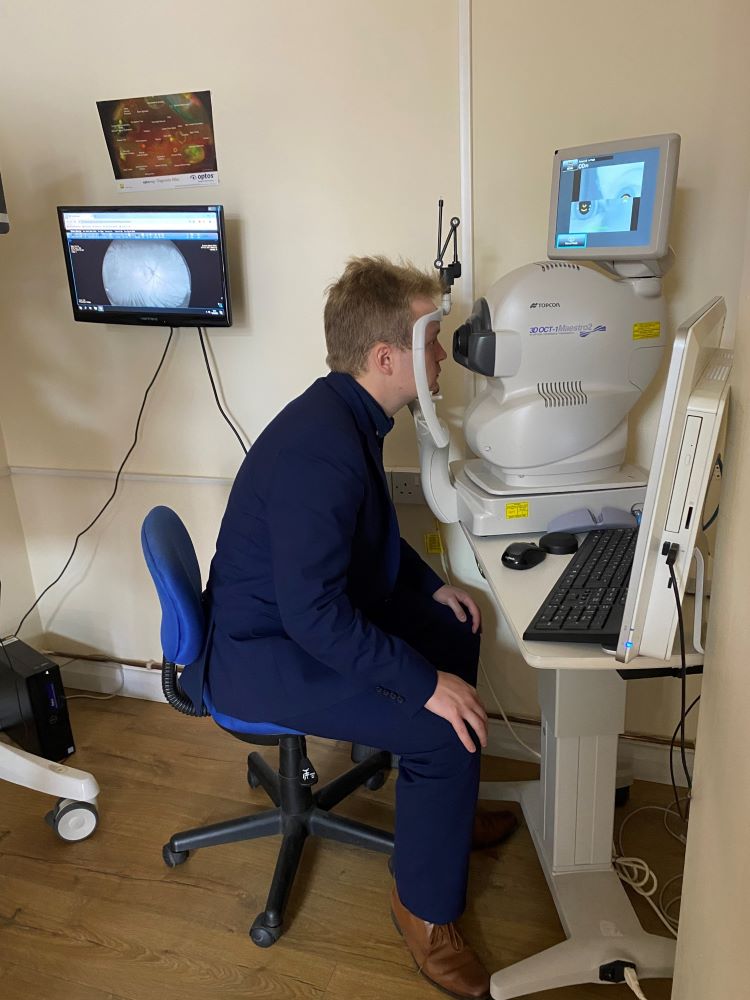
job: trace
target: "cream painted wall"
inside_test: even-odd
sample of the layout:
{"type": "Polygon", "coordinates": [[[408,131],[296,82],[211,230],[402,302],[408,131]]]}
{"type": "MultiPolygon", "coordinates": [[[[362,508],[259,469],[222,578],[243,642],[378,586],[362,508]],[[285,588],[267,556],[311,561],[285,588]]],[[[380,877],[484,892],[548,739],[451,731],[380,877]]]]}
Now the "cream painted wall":
{"type": "MultiPolygon", "coordinates": [[[[725,296],[728,308],[724,345],[733,341],[746,229],[744,213],[750,175],[750,134],[735,110],[747,107],[750,76],[743,47],[750,32],[750,8],[737,0],[699,0],[687,6],[683,0],[637,0],[626,7],[579,0],[571,17],[571,7],[542,0],[528,0],[524,4],[477,0],[473,4],[476,295],[480,295],[501,275],[522,264],[545,257],[552,157],[555,148],[591,141],[675,131],[683,136],[671,241],[678,259],[664,286],[674,326],[717,293],[725,296]]],[[[521,662],[503,623],[493,623],[498,643],[484,644],[485,656],[494,662],[493,677],[508,710],[528,715],[536,714],[535,680],[521,662]]],[[[678,716],[679,688],[672,681],[639,681],[629,684],[627,729],[670,736],[678,716]]],[[[630,450],[634,459],[649,465],[662,384],[660,377],[632,415],[630,450]]],[[[454,553],[472,572],[465,579],[478,578],[466,559],[454,553]]],[[[689,689],[697,691],[699,682],[691,680],[689,689]]]]}
{"type": "MultiPolygon", "coordinates": [[[[0,430],[0,580],[2,587],[0,598],[0,637],[13,633],[21,617],[31,606],[35,599],[26,547],[14,491],[7,464],[6,450],[3,435],[0,430]]],[[[39,613],[35,610],[29,617],[29,628],[38,631],[40,627],[39,613]]]]}
{"type": "Polygon", "coordinates": [[[721,518],[726,522],[718,548],[713,595],[712,627],[707,651],[697,741],[690,822],[673,993],[674,1000],[703,1000],[716,997],[738,998],[747,996],[747,932],[750,925],[750,859],[747,848],[750,825],[750,764],[747,735],[750,706],[747,654],[750,638],[750,619],[747,612],[747,568],[750,563],[750,536],[747,531],[750,464],[747,446],[750,424],[750,216],[748,210],[744,273],[732,385],[725,480],[721,503],[721,518]]]}
{"type": "MultiPolygon", "coordinates": [[[[72,318],[55,211],[56,204],[221,201],[226,209],[235,316],[234,328],[210,333],[228,409],[251,440],[285,403],[326,370],[321,314],[325,288],[351,254],[382,253],[430,266],[434,253],[437,198],[458,203],[457,16],[454,0],[379,1],[321,0],[313,5],[283,0],[218,0],[211,5],[185,0],[178,13],[167,0],[133,0],[126,23],[148,27],[128,39],[119,5],[72,0],[64,5],[47,5],[43,20],[34,5],[3,5],[0,14],[4,74],[14,80],[13,97],[0,108],[0,162],[13,229],[0,243],[2,366],[0,370],[0,423],[7,436],[8,464],[18,469],[115,471],[129,444],[140,402],[166,339],[166,331],[75,323],[72,318]],[[193,88],[211,88],[221,184],[217,189],[122,195],[115,187],[94,101],[193,88]]],[[[184,510],[206,571],[228,487],[242,456],[236,441],[216,410],[195,334],[180,332],[146,409],[140,442],[127,467],[131,472],[183,478],[153,484],[131,479],[104,519],[83,539],[72,568],[41,605],[45,628],[57,638],[135,658],[157,655],[158,633],[153,597],[141,563],[137,527],[150,504],[164,501],[184,510]],[[210,477],[214,483],[193,484],[184,477],[210,477]]],[[[76,536],[108,495],[109,482],[82,476],[19,474],[14,479],[37,592],[57,576],[76,536]]],[[[417,453],[408,417],[388,439],[387,462],[414,466],[417,453]]]]}
{"type": "MultiPolygon", "coordinates": [[[[179,17],[168,0],[136,0],[128,6],[128,24],[149,26],[127,40],[116,3],[76,1],[48,7],[42,21],[34,5],[4,5],[0,17],[5,75],[16,82],[13,99],[0,108],[0,139],[6,197],[15,228],[2,244],[5,345],[0,408],[11,466],[116,469],[165,334],[158,331],[76,324],[72,319],[55,212],[55,204],[184,202],[189,198],[221,199],[227,211],[236,321],[231,330],[211,334],[227,400],[247,434],[253,438],[277,411],[325,368],[321,315],[323,292],[350,254],[377,252],[410,257],[426,266],[432,261],[437,197],[457,200],[456,4],[451,0],[322,1],[313,5],[287,0],[217,0],[208,7],[194,0],[181,4],[179,17]],[[117,193],[96,110],[95,100],[181,89],[211,88],[221,186],[201,194],[193,189],[135,195],[117,193]]],[[[195,336],[185,332],[155,393],[146,433],[130,469],[165,474],[232,475],[237,467],[236,443],[214,411],[195,336]]],[[[414,450],[410,434],[406,442],[390,442],[392,463],[414,450]]]]}

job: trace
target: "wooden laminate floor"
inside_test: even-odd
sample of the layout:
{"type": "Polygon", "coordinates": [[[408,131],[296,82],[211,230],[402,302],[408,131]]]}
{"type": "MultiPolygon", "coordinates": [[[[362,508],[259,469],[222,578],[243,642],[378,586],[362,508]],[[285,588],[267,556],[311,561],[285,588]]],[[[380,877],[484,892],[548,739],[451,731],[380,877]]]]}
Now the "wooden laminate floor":
{"type": "MultiPolygon", "coordinates": [[[[187,719],[163,704],[118,698],[109,701],[75,700],[70,705],[78,751],[69,763],[94,773],[101,787],[99,826],[91,839],[75,844],[61,842],[42,820],[53,800],[23,788],[0,782],[0,996],[5,1000],[363,1000],[435,1000],[442,995],[419,976],[388,915],[389,876],[384,855],[329,842],[308,841],[288,909],[285,935],[270,949],[256,948],[246,930],[264,905],[279,841],[278,837],[199,851],[180,867],[169,871],[161,859],[161,848],[173,832],[266,808],[265,794],[246,785],[246,745],[225,734],[209,720],[187,719]]],[[[564,936],[527,830],[523,826],[503,848],[473,855],[469,906],[461,928],[492,971],[561,941],[564,936]]],[[[681,846],[664,832],[661,814],[649,810],[632,819],[626,830],[626,851],[649,859],[662,881],[682,870],[681,846]]],[[[358,791],[338,809],[353,818],[392,829],[394,777],[379,792],[358,791]]],[[[585,985],[536,994],[537,1000],[624,1000],[632,995],[626,986],[585,985]]],[[[324,782],[349,765],[347,746],[310,741],[309,752],[324,782]]],[[[485,757],[484,779],[534,777],[535,765],[485,757]]],[[[665,786],[636,782],[629,805],[618,811],[618,817],[644,803],[666,804],[670,793],[665,786]]],[[[643,985],[649,1000],[668,1000],[670,981],[648,981],[643,985]]],[[[646,929],[659,933],[664,930],[644,902],[636,898],[636,908],[646,929]]],[[[273,763],[276,751],[264,747],[261,752],[273,763]]]]}

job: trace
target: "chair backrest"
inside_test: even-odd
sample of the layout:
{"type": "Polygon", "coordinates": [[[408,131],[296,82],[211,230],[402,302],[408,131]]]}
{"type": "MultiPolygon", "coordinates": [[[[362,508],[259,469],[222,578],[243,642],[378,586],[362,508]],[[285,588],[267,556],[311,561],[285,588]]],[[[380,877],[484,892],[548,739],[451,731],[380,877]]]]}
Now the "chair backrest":
{"type": "Polygon", "coordinates": [[[191,539],[182,521],[173,510],[165,506],[157,506],[151,510],[144,520],[141,531],[141,539],[144,556],[155,586],[162,610],[161,633],[162,650],[166,661],[186,666],[196,660],[202,650],[206,628],[201,598],[202,589],[199,565],[191,539]]]}

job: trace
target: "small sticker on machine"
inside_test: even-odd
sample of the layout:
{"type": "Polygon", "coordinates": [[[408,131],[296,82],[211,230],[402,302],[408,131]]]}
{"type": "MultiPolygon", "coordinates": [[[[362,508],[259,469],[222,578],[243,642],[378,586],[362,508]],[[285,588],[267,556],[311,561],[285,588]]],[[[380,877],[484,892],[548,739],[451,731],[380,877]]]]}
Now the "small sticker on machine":
{"type": "Polygon", "coordinates": [[[633,326],[633,340],[654,339],[660,336],[660,321],[654,321],[652,322],[647,322],[635,323],[633,326]]]}
{"type": "Polygon", "coordinates": [[[520,502],[514,502],[506,503],[505,508],[505,516],[507,520],[528,518],[530,511],[530,505],[528,501],[524,501],[520,502]]]}
{"type": "Polygon", "coordinates": [[[432,555],[442,555],[444,550],[439,530],[432,532],[424,533],[424,543],[427,554],[432,555]]]}

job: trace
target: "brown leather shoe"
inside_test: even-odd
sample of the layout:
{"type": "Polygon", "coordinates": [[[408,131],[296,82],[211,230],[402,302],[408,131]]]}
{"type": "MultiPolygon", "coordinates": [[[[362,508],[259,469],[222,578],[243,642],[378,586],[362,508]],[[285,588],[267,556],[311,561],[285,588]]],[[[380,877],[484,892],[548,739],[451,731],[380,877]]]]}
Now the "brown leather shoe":
{"type": "Polygon", "coordinates": [[[422,975],[444,992],[458,1000],[488,1000],[490,981],[489,974],[473,950],[465,944],[453,923],[440,925],[430,923],[414,915],[401,904],[394,882],[391,899],[391,915],[396,928],[403,937],[422,975]]]}
{"type": "Polygon", "coordinates": [[[518,828],[518,820],[516,815],[508,810],[488,811],[477,809],[475,813],[472,832],[472,850],[479,850],[498,845],[509,837],[518,828]]]}
{"type": "MultiPolygon", "coordinates": [[[[516,815],[511,811],[507,810],[489,811],[478,808],[475,813],[473,824],[471,850],[480,850],[495,846],[507,839],[518,827],[519,823],[516,815]]],[[[393,858],[391,854],[387,863],[390,874],[394,876],[393,858]]]]}

